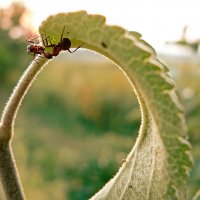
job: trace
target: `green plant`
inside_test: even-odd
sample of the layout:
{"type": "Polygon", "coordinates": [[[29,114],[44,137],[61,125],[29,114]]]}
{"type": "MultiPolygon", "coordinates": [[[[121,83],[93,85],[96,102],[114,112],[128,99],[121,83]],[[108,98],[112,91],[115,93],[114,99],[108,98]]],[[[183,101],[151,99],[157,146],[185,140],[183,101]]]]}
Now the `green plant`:
{"type": "MultiPolygon", "coordinates": [[[[129,31],[117,26],[109,26],[105,25],[105,18],[99,15],[88,15],[85,11],[75,12],[76,13],[60,14],[50,17],[41,24],[40,31],[42,35],[44,30],[54,43],[58,43],[64,26],[67,31],[64,33],[64,37],[70,38],[74,47],[85,42],[84,47],[85,48],[98,52],[113,61],[127,77],[131,84],[137,96],[141,111],[142,121],[137,141],[117,174],[98,192],[90,199],[182,199],[186,199],[186,183],[189,170],[192,164],[190,156],[190,147],[186,139],[185,125],[183,113],[180,103],[175,92],[174,84],[168,74],[166,66],[157,59],[154,49],[147,43],[141,39],[141,35],[136,32],[129,31]]],[[[24,97],[31,85],[33,81],[49,60],[37,57],[37,62],[33,61],[23,75],[14,91],[5,108],[1,119],[0,130],[0,174],[4,189],[7,199],[25,199],[12,152],[11,142],[14,132],[14,125],[17,112],[24,97]]]]}

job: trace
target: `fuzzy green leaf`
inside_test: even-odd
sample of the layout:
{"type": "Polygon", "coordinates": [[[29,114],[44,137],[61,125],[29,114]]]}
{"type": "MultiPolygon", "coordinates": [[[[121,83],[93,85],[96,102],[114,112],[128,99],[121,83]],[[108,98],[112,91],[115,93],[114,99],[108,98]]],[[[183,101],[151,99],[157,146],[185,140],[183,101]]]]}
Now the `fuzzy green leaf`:
{"type": "Polygon", "coordinates": [[[61,13],[50,17],[41,24],[40,29],[40,35],[44,30],[54,43],[58,43],[64,26],[65,30],[64,37],[70,38],[74,47],[84,42],[84,48],[96,51],[105,56],[115,63],[125,74],[130,82],[137,96],[140,105],[142,117],[142,121],[138,137],[136,143],[116,175],[97,193],[90,199],[95,200],[105,199],[114,200],[119,199],[132,200],[142,200],[163,199],[170,200],[178,199],[182,200],[186,198],[186,183],[188,171],[192,164],[189,153],[190,147],[186,139],[184,116],[179,101],[175,92],[174,85],[172,80],[167,73],[168,71],[165,65],[158,60],[154,49],[147,43],[141,39],[141,35],[137,32],[129,31],[117,26],[109,26],[105,24],[105,17],[98,15],[90,15],[83,11],[71,13],[61,13]]]}

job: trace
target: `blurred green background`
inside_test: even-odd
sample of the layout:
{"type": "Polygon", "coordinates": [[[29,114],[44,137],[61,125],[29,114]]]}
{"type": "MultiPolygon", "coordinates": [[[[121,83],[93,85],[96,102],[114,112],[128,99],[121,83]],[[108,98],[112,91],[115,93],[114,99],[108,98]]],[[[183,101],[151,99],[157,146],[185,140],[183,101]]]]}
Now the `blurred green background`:
{"type": "MultiPolygon", "coordinates": [[[[37,199],[48,200],[66,199],[77,200],[87,199],[100,189],[117,171],[127,154],[132,148],[140,126],[140,117],[139,106],[131,87],[122,72],[109,61],[97,54],[84,50],[80,50],[73,54],[63,53],[48,64],[44,72],[40,74],[24,101],[17,118],[13,143],[14,153],[28,200],[33,200],[37,199]]],[[[200,133],[200,86],[200,64],[197,56],[184,57],[161,55],[161,59],[170,67],[171,74],[176,82],[179,96],[184,105],[188,128],[189,139],[192,145],[192,152],[194,159],[194,167],[190,174],[189,185],[189,191],[190,197],[200,186],[200,133]]],[[[20,18],[26,10],[19,4],[13,4],[9,10],[0,9],[0,110],[2,110],[18,79],[34,57],[26,54],[26,43],[25,38],[32,33],[20,24],[20,18]],[[10,25],[6,27],[5,20],[10,21],[10,25]],[[8,17],[8,11],[12,13],[8,17]]]]}

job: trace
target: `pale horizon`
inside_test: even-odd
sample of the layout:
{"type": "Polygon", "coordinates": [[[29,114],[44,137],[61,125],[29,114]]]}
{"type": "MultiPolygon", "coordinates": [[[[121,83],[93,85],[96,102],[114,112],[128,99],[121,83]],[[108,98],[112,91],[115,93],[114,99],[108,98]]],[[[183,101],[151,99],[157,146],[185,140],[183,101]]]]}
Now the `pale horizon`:
{"type": "MultiPolygon", "coordinates": [[[[160,0],[126,0],[122,1],[116,0],[109,0],[111,1],[103,0],[100,1],[96,0],[91,1],[89,0],[52,0],[50,1],[46,0],[40,1],[39,4],[31,0],[21,0],[17,2],[22,2],[31,11],[34,29],[37,30],[41,22],[46,19],[50,15],[62,12],[69,12],[81,10],[85,10],[91,14],[101,14],[107,17],[107,24],[118,25],[130,30],[136,31],[142,34],[143,39],[152,45],[157,51],[162,51],[167,48],[166,42],[179,40],[181,37],[184,26],[188,26],[187,37],[190,41],[200,38],[200,29],[198,21],[200,18],[200,14],[199,10],[200,4],[197,0],[170,0],[166,1],[160,0]]],[[[0,3],[0,6],[5,6],[10,4],[13,0],[6,0],[0,3]]]]}

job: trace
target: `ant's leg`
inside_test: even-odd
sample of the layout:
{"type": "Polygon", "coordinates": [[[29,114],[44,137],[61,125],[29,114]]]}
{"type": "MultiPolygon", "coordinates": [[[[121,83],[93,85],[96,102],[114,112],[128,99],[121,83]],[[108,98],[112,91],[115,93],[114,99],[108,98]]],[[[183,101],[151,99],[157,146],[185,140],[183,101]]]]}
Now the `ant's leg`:
{"type": "Polygon", "coordinates": [[[52,48],[56,45],[52,43],[50,38],[48,35],[46,38],[46,34],[42,34],[45,35],[45,39],[43,35],[42,37],[42,40],[45,47],[52,47],[52,48]]]}
{"type": "Polygon", "coordinates": [[[32,62],[35,62],[39,65],[38,61],[35,59],[36,55],[35,53],[30,55],[33,55],[33,59],[32,62]]]}
{"type": "Polygon", "coordinates": [[[27,52],[29,55],[33,55],[33,60],[37,54],[33,53],[27,52]]]}
{"type": "Polygon", "coordinates": [[[38,60],[41,59],[46,59],[45,56],[38,56],[38,59],[35,59],[32,61],[36,62],[39,66],[39,64],[38,60]]]}
{"type": "Polygon", "coordinates": [[[43,31],[44,33],[42,35],[42,41],[45,47],[49,46],[48,45],[48,40],[47,39],[49,36],[47,38],[46,33],[47,32],[43,31]]]}
{"type": "Polygon", "coordinates": [[[50,37],[49,36],[46,38],[47,44],[45,47],[49,47],[54,48],[56,45],[52,43],[50,37]],[[49,43],[50,43],[50,44],[49,45],[49,43]]]}
{"type": "Polygon", "coordinates": [[[45,40],[44,38],[44,34],[41,35],[42,39],[41,37],[43,45],[46,46],[47,44],[46,38],[45,40]]]}
{"type": "MultiPolygon", "coordinates": [[[[35,56],[39,54],[33,53],[29,53],[27,54],[33,55],[33,62],[36,62],[39,66],[39,61],[38,63],[37,59],[34,59],[37,57],[35,56]]],[[[40,58],[43,58],[41,55],[40,58]]]]}
{"type": "Polygon", "coordinates": [[[27,39],[26,37],[26,41],[30,43],[34,44],[33,40],[30,39],[31,36],[30,35],[27,39]]]}
{"type": "Polygon", "coordinates": [[[46,46],[46,47],[54,47],[56,45],[52,44],[51,40],[49,36],[46,38],[47,41],[49,41],[50,44],[51,44],[46,46]],[[47,39],[48,39],[48,40],[47,39]]]}
{"type": "Polygon", "coordinates": [[[76,51],[86,43],[82,43],[84,44],[79,45],[76,49],[72,51],[69,49],[68,50],[70,53],[74,53],[76,51]]]}
{"type": "Polygon", "coordinates": [[[31,39],[31,38],[33,35],[34,34],[31,35],[27,38],[26,39],[27,42],[34,44],[34,40],[38,39],[40,37],[38,36],[37,36],[31,39]]]}
{"type": "Polygon", "coordinates": [[[42,35],[42,41],[45,47],[52,47],[53,46],[49,36],[47,36],[46,31],[42,30],[44,33],[42,35]],[[49,44],[50,42],[50,46],[49,44]]]}

